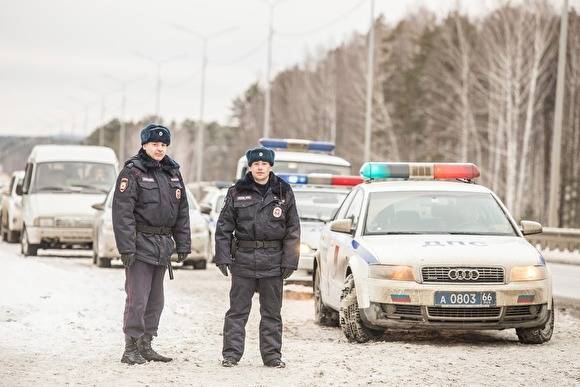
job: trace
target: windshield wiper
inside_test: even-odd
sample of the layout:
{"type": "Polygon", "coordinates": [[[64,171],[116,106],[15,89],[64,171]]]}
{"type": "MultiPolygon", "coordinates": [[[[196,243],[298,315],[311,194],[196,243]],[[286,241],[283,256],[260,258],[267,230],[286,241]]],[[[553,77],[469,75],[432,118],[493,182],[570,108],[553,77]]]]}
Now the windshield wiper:
{"type": "Polygon", "coordinates": [[[67,191],[67,189],[63,187],[57,186],[45,186],[36,189],[37,192],[46,191],[67,191]]]}
{"type": "Polygon", "coordinates": [[[107,190],[100,188],[96,186],[83,184],[73,184],[75,185],[71,185],[71,187],[76,187],[89,189],[104,193],[108,193],[109,190],[107,190]]]}
{"type": "Polygon", "coordinates": [[[304,221],[308,221],[325,222],[322,219],[314,217],[300,217],[300,220],[304,221]]]}
{"type": "Polygon", "coordinates": [[[414,235],[423,234],[425,233],[419,232],[401,231],[394,232],[385,232],[380,234],[391,235],[414,235]]]}

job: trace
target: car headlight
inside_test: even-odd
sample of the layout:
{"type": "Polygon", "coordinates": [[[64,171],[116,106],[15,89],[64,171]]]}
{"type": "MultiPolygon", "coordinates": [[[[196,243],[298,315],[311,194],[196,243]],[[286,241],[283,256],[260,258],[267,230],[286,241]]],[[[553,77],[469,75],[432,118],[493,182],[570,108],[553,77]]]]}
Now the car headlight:
{"type": "Polygon", "coordinates": [[[380,279],[396,280],[405,281],[415,281],[415,278],[412,267],[408,266],[390,265],[370,265],[369,268],[369,278],[380,279]]]}
{"type": "Polygon", "coordinates": [[[511,269],[511,281],[515,282],[524,281],[531,281],[542,280],[546,278],[546,270],[544,266],[518,266],[511,269]]]}
{"type": "Polygon", "coordinates": [[[35,219],[34,224],[39,227],[53,227],[54,225],[54,218],[50,217],[40,217],[35,219]]]}
{"type": "Polygon", "coordinates": [[[302,243],[300,245],[300,254],[312,254],[314,251],[308,244],[302,243]]]}

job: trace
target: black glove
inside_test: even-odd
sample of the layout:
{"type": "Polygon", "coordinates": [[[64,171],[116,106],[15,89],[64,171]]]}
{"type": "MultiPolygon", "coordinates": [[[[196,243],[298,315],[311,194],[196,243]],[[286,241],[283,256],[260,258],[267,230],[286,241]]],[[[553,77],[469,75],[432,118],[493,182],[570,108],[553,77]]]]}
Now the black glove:
{"type": "Polygon", "coordinates": [[[283,279],[287,279],[288,278],[292,275],[295,270],[290,268],[284,267],[286,268],[282,268],[282,275],[283,279]]]}
{"type": "Polygon", "coordinates": [[[178,253],[178,255],[177,262],[180,263],[182,262],[187,258],[188,254],[186,253],[178,253]]]}
{"type": "Polygon", "coordinates": [[[121,254],[121,259],[124,266],[124,267],[128,268],[128,267],[132,266],[135,261],[135,255],[133,254],[121,254]]]}
{"type": "Polygon", "coordinates": [[[220,270],[223,275],[227,277],[228,275],[228,271],[229,265],[227,264],[217,264],[218,269],[220,270]]]}

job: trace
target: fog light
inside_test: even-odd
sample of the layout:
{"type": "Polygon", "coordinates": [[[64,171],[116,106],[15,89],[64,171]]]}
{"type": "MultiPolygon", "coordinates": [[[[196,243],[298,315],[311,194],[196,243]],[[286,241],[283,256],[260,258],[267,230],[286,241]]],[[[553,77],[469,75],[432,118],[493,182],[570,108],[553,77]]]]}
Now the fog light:
{"type": "Polygon", "coordinates": [[[539,306],[537,305],[533,305],[529,307],[530,314],[535,315],[539,312],[539,306]]]}

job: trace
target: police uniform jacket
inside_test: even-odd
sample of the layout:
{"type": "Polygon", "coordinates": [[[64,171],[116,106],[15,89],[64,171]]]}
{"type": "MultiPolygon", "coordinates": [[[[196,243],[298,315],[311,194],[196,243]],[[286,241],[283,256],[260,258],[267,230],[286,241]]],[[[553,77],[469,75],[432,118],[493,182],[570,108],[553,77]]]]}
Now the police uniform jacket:
{"type": "Polygon", "coordinates": [[[244,178],[239,180],[228,190],[223,207],[217,222],[215,239],[216,245],[216,256],[214,262],[218,264],[229,264],[233,275],[256,278],[272,277],[281,275],[281,268],[287,268],[296,269],[298,265],[300,240],[300,225],[293,192],[289,184],[277,177],[274,173],[270,173],[267,193],[263,196],[255,185],[251,172],[248,172],[244,178]],[[237,245],[236,240],[257,241],[280,241],[280,247],[269,247],[255,248],[238,246],[232,258],[231,251],[232,244],[237,245]]]}
{"type": "Polygon", "coordinates": [[[179,253],[189,254],[191,250],[191,238],[189,222],[189,209],[183,181],[179,169],[179,165],[167,155],[159,163],[147,155],[142,148],[137,155],[128,160],[118,177],[115,188],[112,209],[114,233],[118,250],[122,254],[134,254],[138,260],[151,264],[165,266],[169,261],[174,249],[179,253]],[[149,227],[147,232],[137,231],[140,224],[149,227]]]}

